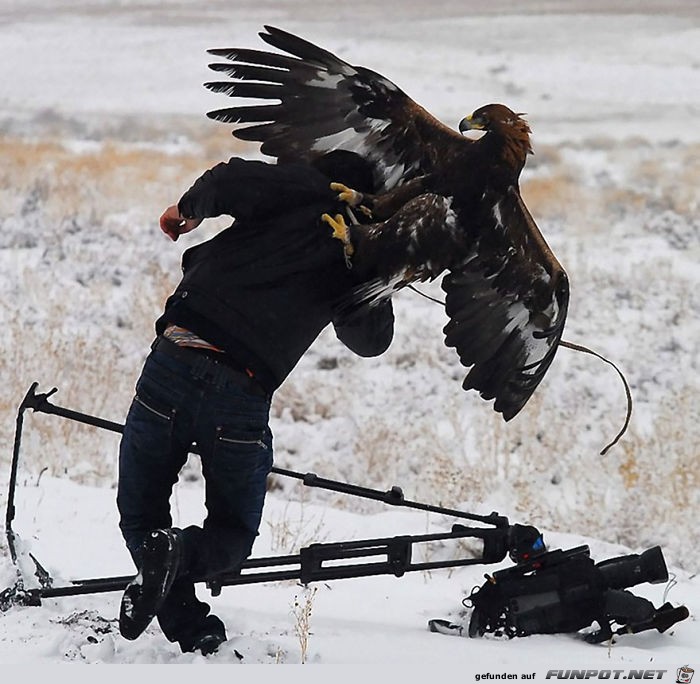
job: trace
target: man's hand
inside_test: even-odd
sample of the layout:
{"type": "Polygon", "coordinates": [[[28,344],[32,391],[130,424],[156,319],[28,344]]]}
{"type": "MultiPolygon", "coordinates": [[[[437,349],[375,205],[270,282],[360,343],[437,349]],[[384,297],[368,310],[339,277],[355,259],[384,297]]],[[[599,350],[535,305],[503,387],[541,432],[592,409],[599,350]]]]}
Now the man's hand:
{"type": "Polygon", "coordinates": [[[167,208],[160,218],[160,229],[174,241],[177,241],[178,237],[183,234],[191,231],[197,227],[202,221],[202,219],[187,219],[181,216],[177,206],[174,205],[167,208]]]}

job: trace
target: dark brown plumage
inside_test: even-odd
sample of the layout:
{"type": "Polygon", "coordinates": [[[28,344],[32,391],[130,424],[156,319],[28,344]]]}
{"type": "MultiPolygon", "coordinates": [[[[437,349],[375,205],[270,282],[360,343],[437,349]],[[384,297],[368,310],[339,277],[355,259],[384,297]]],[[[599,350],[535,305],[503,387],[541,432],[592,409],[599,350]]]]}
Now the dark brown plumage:
{"type": "Polygon", "coordinates": [[[213,70],[227,75],[231,80],[206,83],[207,88],[233,97],[273,100],[278,102],[231,107],[208,113],[212,119],[242,125],[232,132],[238,139],[262,142],[261,151],[283,163],[289,160],[311,159],[337,148],[354,151],[373,163],[379,194],[364,200],[374,212],[374,224],[349,226],[349,237],[353,248],[352,265],[373,282],[355,294],[355,300],[371,303],[412,282],[433,279],[445,273],[442,283],[449,321],[444,328],[446,346],[454,347],[463,365],[469,369],[462,387],[477,390],[507,421],[520,411],[541,381],[555,356],[563,331],[569,298],[568,277],[546,243],[520,196],[518,180],[530,150],[530,128],[523,118],[500,103],[482,107],[461,121],[458,132],[441,123],[386,78],[364,67],[353,66],[329,52],[283,30],[266,26],[261,39],[287,54],[232,48],[209,51],[229,61],[210,65],[213,70]],[[485,131],[480,139],[472,140],[460,134],[470,128],[485,131]]]}

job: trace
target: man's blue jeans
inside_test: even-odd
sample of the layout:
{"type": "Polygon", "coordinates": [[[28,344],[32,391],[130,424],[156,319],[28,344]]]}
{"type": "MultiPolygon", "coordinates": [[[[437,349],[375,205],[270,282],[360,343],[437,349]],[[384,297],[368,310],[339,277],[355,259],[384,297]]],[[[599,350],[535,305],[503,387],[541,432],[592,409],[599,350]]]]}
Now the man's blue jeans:
{"type": "Polygon", "coordinates": [[[266,480],[273,463],[272,435],[269,426],[269,399],[248,392],[230,378],[211,373],[212,363],[202,355],[200,364],[189,365],[157,349],[149,355],[136,386],[136,392],[127,417],[120,448],[118,494],[117,499],[122,534],[137,566],[140,547],[149,530],[172,527],[170,503],[172,490],[193,443],[201,457],[207,515],[202,526],[190,526],[183,529],[184,553],[178,578],[158,618],[166,637],[183,645],[208,613],[209,607],[196,599],[192,580],[237,570],[250,553],[260,523],[266,490],[266,480]]]}

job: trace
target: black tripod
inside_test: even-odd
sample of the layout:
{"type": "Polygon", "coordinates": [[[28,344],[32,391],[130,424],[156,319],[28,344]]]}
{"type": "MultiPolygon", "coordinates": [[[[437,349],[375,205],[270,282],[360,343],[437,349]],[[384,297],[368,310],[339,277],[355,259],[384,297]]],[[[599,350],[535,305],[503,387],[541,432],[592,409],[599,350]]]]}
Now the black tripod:
{"type": "MultiPolygon", "coordinates": [[[[225,574],[203,580],[213,595],[218,595],[224,586],[284,580],[298,580],[303,584],[320,581],[389,574],[399,577],[408,572],[480,564],[499,563],[510,553],[509,540],[513,537],[508,519],[494,512],[486,516],[406,500],[401,489],[395,486],[386,492],[322,478],[312,473],[300,473],[273,466],[272,473],[299,480],[305,485],[399,506],[481,523],[485,527],[470,527],[455,523],[449,532],[313,544],[303,548],[296,554],[247,559],[239,572],[225,574]],[[468,537],[483,540],[483,551],[480,557],[426,562],[412,562],[412,551],[415,544],[468,537]]],[[[123,432],[123,425],[52,404],[49,399],[58,389],[53,389],[47,393],[36,393],[37,383],[31,385],[18,409],[5,522],[7,541],[13,563],[17,566],[16,536],[12,526],[15,514],[15,493],[23,427],[24,412],[29,409],[39,413],[50,414],[117,433],[123,432]]],[[[38,560],[31,553],[40,588],[26,588],[18,568],[18,579],[14,586],[0,592],[0,611],[15,605],[40,605],[43,598],[117,591],[123,590],[134,576],[123,576],[71,580],[69,585],[54,586],[54,580],[38,560]]]]}

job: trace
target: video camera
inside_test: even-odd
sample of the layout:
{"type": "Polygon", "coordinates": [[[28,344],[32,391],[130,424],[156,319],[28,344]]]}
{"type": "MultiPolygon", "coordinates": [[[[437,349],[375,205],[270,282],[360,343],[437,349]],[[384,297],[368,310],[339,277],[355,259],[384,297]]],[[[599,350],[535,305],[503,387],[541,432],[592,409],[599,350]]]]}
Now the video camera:
{"type": "Polygon", "coordinates": [[[675,608],[668,603],[657,609],[646,599],[637,596],[624,589],[643,583],[662,583],[668,580],[667,568],[660,546],[655,546],[639,554],[626,555],[596,563],[591,559],[589,547],[584,545],[567,550],[547,551],[542,535],[535,527],[515,525],[510,528],[509,556],[517,565],[486,576],[486,582],[465,599],[473,608],[468,630],[470,638],[489,633],[510,638],[540,633],[577,632],[598,622],[599,630],[586,635],[586,640],[594,644],[607,640],[615,634],[632,633],[654,628],[661,632],[688,616],[688,609],[682,606],[675,608]],[[613,622],[621,626],[613,632],[613,622]]]}

